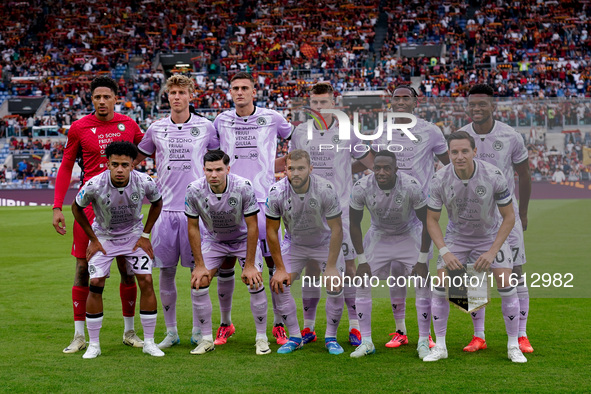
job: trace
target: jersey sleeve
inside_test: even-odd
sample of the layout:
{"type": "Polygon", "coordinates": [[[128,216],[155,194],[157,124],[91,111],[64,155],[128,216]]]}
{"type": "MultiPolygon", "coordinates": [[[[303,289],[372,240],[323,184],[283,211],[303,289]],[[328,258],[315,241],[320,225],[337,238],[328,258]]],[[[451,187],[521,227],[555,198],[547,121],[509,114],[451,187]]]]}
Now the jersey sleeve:
{"type": "Polygon", "coordinates": [[[438,156],[443,154],[447,152],[448,148],[443,132],[437,126],[433,126],[433,130],[432,135],[433,135],[432,150],[434,154],[438,156]]]}
{"type": "Polygon", "coordinates": [[[187,188],[185,198],[185,215],[191,218],[199,218],[199,213],[197,209],[197,198],[196,191],[192,182],[187,188]]]}
{"type": "Polygon", "coordinates": [[[297,126],[294,130],[291,136],[291,138],[289,142],[289,151],[295,150],[298,149],[302,149],[304,145],[302,141],[302,137],[306,136],[306,131],[304,125],[306,125],[306,123],[302,123],[302,124],[297,126]]]}
{"type": "Polygon", "coordinates": [[[365,204],[364,198],[363,195],[363,186],[361,185],[361,181],[357,181],[359,182],[356,182],[352,189],[350,201],[350,207],[358,211],[363,211],[365,204]]]}
{"type": "Polygon", "coordinates": [[[218,134],[214,125],[211,121],[207,121],[206,126],[206,131],[208,136],[207,143],[207,149],[210,150],[215,150],[220,148],[220,142],[218,134]]]}
{"type": "Polygon", "coordinates": [[[278,136],[284,139],[288,139],[291,136],[292,132],[292,126],[281,114],[277,113],[276,115],[277,121],[277,132],[278,136]]]}
{"type": "Polygon", "coordinates": [[[272,186],[268,194],[265,204],[265,214],[267,218],[278,220],[281,218],[281,212],[279,203],[277,190],[277,186],[272,186]]]}
{"type": "Polygon", "coordinates": [[[430,210],[438,212],[442,210],[443,203],[442,198],[441,180],[438,176],[434,176],[429,183],[428,207],[430,210]]]}
{"type": "Polygon", "coordinates": [[[342,215],[341,206],[339,200],[338,195],[334,188],[331,184],[327,184],[326,189],[324,195],[323,201],[325,216],[328,220],[336,218],[342,215]]]}
{"type": "Polygon", "coordinates": [[[512,148],[511,159],[513,164],[519,164],[527,160],[529,156],[527,149],[520,134],[516,132],[516,135],[512,144],[512,148]]]}
{"type": "Polygon", "coordinates": [[[148,175],[144,174],[139,174],[144,180],[144,185],[146,198],[152,203],[156,202],[162,198],[157,185],[155,181],[148,175]]]}
{"type": "Polygon", "coordinates": [[[77,205],[83,208],[87,207],[88,205],[92,203],[94,199],[95,191],[96,179],[93,178],[84,185],[79,191],[76,196],[75,200],[77,205]]]}
{"type": "Polygon", "coordinates": [[[509,190],[507,182],[500,170],[495,170],[493,175],[494,183],[494,198],[497,205],[502,207],[509,205],[512,201],[512,196],[509,190]]]}
{"type": "Polygon", "coordinates": [[[244,217],[246,217],[257,214],[261,210],[259,210],[256,196],[255,191],[249,180],[245,180],[245,187],[242,188],[242,195],[243,213],[244,217]]]}
{"type": "Polygon", "coordinates": [[[80,148],[80,138],[78,125],[74,122],[68,133],[68,138],[64,150],[62,161],[57,174],[54,195],[54,208],[62,208],[63,202],[68,189],[70,185],[73,168],[80,148]]]}
{"type": "Polygon", "coordinates": [[[138,145],[142,140],[144,136],[144,134],[139,126],[136,122],[132,120],[130,123],[132,124],[132,128],[134,132],[134,144],[138,145]]]}
{"type": "Polygon", "coordinates": [[[156,148],[153,140],[153,136],[154,128],[152,124],[148,129],[141,140],[138,145],[138,150],[143,154],[147,156],[151,156],[155,152],[156,148]]]}
{"type": "Polygon", "coordinates": [[[351,150],[351,157],[358,160],[363,158],[364,157],[368,154],[369,154],[369,148],[367,151],[362,149],[355,149],[356,146],[360,146],[365,145],[365,142],[358,137],[354,132],[355,131],[351,130],[351,141],[350,145],[352,149],[351,150]]]}
{"type": "Polygon", "coordinates": [[[411,182],[412,188],[411,187],[412,193],[411,191],[412,205],[414,210],[422,209],[427,203],[427,198],[422,188],[416,180],[412,178],[411,182]]]}

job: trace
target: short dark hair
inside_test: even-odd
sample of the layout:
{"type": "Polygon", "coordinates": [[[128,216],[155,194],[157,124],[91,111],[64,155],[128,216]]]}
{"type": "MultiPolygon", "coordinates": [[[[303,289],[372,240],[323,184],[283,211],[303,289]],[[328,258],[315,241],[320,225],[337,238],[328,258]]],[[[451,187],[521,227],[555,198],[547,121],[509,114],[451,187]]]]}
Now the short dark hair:
{"type": "Polygon", "coordinates": [[[490,85],[486,84],[476,84],[469,89],[468,95],[479,94],[484,94],[491,97],[494,97],[494,90],[490,85]]]}
{"type": "Polygon", "coordinates": [[[309,166],[311,163],[310,156],[308,152],[299,148],[288,153],[287,157],[286,158],[286,163],[288,159],[289,160],[294,161],[296,160],[305,159],[309,166]]]}
{"type": "Polygon", "coordinates": [[[418,98],[418,94],[416,90],[410,85],[397,85],[392,91],[392,98],[397,89],[408,89],[411,93],[412,97],[418,98]]]}
{"type": "Polygon", "coordinates": [[[253,85],[254,86],[256,82],[254,78],[250,73],[244,72],[238,72],[231,78],[230,82],[231,84],[234,80],[241,79],[246,79],[250,81],[253,85]]]}
{"type": "Polygon", "coordinates": [[[107,145],[105,150],[105,154],[108,160],[112,155],[128,156],[134,161],[138,155],[138,151],[136,146],[132,143],[127,141],[116,141],[107,145]]]}
{"type": "Polygon", "coordinates": [[[111,89],[115,95],[116,97],[118,94],[119,89],[118,85],[115,80],[108,76],[98,76],[92,80],[90,87],[91,92],[91,96],[93,94],[95,89],[99,87],[105,87],[111,89]]]}
{"type": "Polygon", "coordinates": [[[470,144],[473,150],[476,147],[474,138],[469,134],[465,131],[461,130],[453,133],[448,136],[447,141],[448,147],[448,149],[452,140],[459,140],[466,139],[470,141],[470,144]]]}
{"type": "Polygon", "coordinates": [[[310,90],[310,94],[318,95],[323,94],[327,94],[327,93],[332,96],[334,95],[334,90],[332,86],[329,82],[317,82],[310,90]]]}
{"type": "Polygon", "coordinates": [[[229,165],[230,159],[230,157],[223,151],[218,149],[216,150],[211,150],[206,153],[203,158],[203,163],[209,162],[213,162],[217,161],[222,160],[224,165],[229,165]]]}
{"type": "Polygon", "coordinates": [[[374,159],[381,156],[388,157],[392,158],[392,159],[395,165],[397,163],[397,159],[395,153],[387,149],[383,149],[375,153],[374,159]]]}

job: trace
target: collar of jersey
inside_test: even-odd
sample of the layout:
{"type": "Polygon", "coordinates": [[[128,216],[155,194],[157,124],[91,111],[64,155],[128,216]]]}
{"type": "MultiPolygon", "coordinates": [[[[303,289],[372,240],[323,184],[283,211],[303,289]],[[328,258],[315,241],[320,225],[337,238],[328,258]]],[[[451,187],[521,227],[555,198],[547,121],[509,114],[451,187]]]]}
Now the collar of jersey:
{"type": "Polygon", "coordinates": [[[468,180],[464,180],[459,177],[456,172],[454,166],[453,168],[453,164],[450,163],[452,167],[452,170],[456,178],[461,181],[464,182],[470,181],[475,175],[478,169],[478,162],[475,158],[474,163],[474,170],[472,174],[468,180]]]}
{"type": "Polygon", "coordinates": [[[229,184],[229,177],[230,176],[226,175],[226,186],[222,193],[215,193],[211,188],[210,184],[206,181],[208,189],[211,193],[217,196],[219,194],[224,194],[227,192],[229,184]]]}

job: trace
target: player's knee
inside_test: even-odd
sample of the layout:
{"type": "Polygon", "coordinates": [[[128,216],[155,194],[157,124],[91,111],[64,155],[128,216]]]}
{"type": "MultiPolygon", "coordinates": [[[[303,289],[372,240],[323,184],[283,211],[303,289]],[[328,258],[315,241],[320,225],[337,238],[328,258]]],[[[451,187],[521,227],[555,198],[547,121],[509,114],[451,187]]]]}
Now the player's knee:
{"type": "Polygon", "coordinates": [[[102,294],[104,290],[105,282],[104,278],[93,278],[90,282],[89,288],[89,292],[93,295],[103,296],[102,295],[102,294]]]}
{"type": "Polygon", "coordinates": [[[218,281],[229,281],[234,280],[235,272],[234,268],[232,267],[230,268],[220,268],[218,271],[218,281]]]}
{"type": "Polygon", "coordinates": [[[149,292],[153,292],[153,280],[152,275],[137,275],[137,278],[138,284],[142,293],[149,292]]]}
{"type": "Polygon", "coordinates": [[[265,291],[265,287],[266,286],[262,285],[261,286],[255,289],[248,286],[248,290],[251,295],[257,294],[261,293],[265,291]]]}
{"type": "Polygon", "coordinates": [[[521,265],[514,265],[512,269],[513,276],[517,278],[517,279],[521,279],[523,272],[523,266],[521,265]]]}
{"type": "Polygon", "coordinates": [[[208,296],[209,294],[209,285],[203,285],[205,286],[201,286],[197,289],[193,288],[191,291],[192,295],[196,297],[208,296]]]}

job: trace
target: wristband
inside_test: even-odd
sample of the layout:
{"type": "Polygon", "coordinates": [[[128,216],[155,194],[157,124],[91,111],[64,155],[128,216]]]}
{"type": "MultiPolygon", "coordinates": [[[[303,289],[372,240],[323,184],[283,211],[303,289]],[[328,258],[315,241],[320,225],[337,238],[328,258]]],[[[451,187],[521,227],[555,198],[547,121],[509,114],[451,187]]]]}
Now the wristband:
{"type": "Polygon", "coordinates": [[[445,246],[439,249],[439,254],[440,256],[444,256],[446,254],[450,252],[448,248],[445,246]]]}
{"type": "Polygon", "coordinates": [[[145,232],[142,232],[141,237],[148,239],[150,238],[150,234],[145,232]]]}
{"type": "Polygon", "coordinates": [[[359,265],[368,263],[367,262],[367,260],[364,254],[365,253],[362,253],[357,255],[358,263],[359,265]]]}
{"type": "Polygon", "coordinates": [[[420,252],[419,255],[418,259],[418,263],[426,264],[428,260],[428,252],[424,253],[425,252],[420,252]]]}

